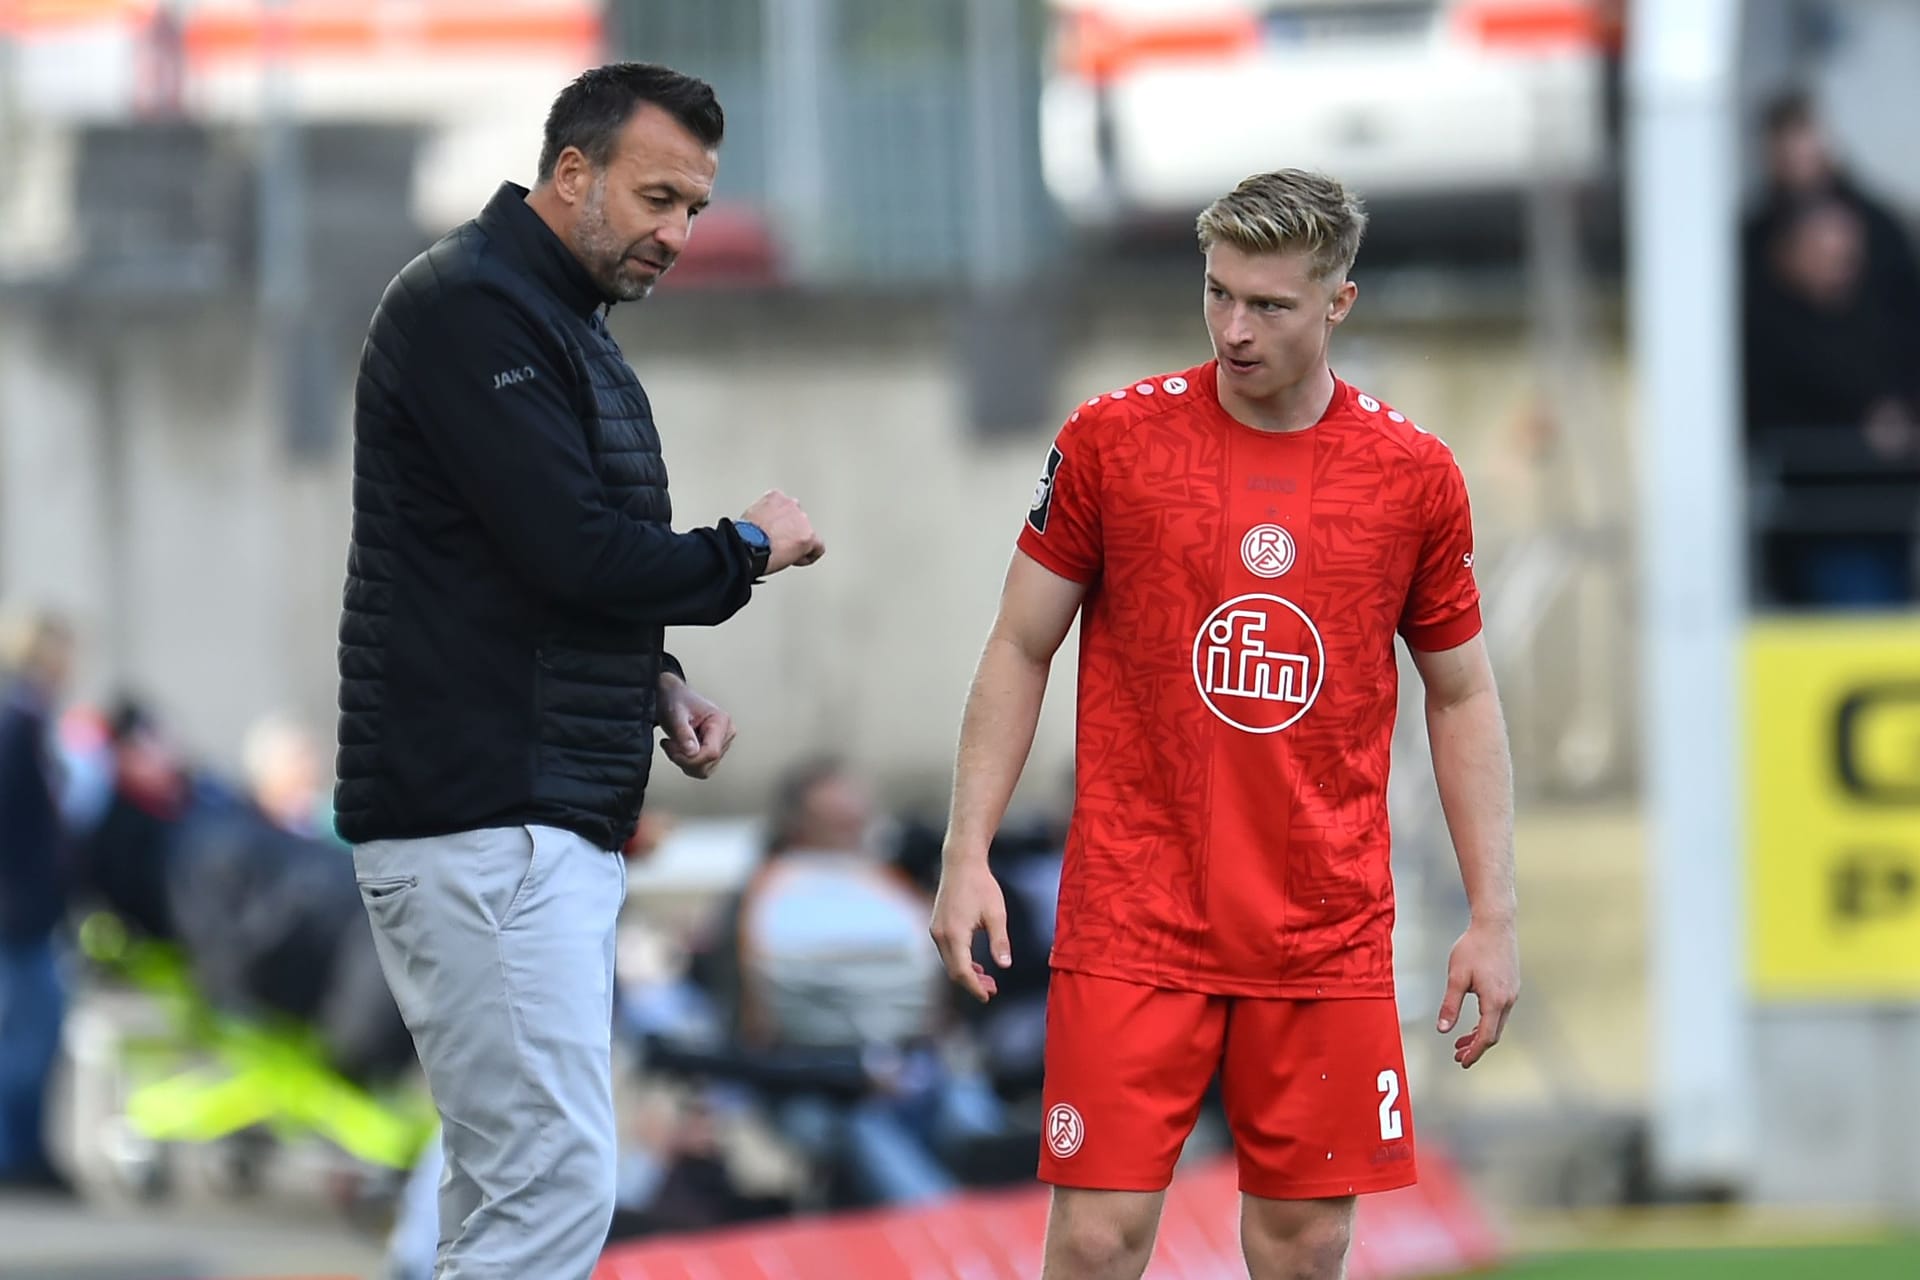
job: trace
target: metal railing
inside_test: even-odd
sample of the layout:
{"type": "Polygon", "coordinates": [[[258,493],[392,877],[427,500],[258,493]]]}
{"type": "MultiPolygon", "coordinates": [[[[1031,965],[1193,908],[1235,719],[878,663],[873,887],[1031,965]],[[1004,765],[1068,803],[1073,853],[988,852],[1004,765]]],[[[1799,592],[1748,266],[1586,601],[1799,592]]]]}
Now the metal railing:
{"type": "Polygon", "coordinates": [[[1822,543],[1870,540],[1905,545],[1906,599],[1914,599],[1916,548],[1920,548],[1920,453],[1876,450],[1864,429],[1839,425],[1755,428],[1750,434],[1747,461],[1747,521],[1751,591],[1754,608],[1821,607],[1821,600],[1807,597],[1806,584],[1781,581],[1781,561],[1813,551],[1822,543]]]}

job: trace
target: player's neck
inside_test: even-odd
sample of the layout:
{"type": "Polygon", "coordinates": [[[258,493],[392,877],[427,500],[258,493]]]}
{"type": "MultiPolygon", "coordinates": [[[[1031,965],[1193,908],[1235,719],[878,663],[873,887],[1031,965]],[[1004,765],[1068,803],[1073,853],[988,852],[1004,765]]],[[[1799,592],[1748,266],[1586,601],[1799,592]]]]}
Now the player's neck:
{"type": "Polygon", "coordinates": [[[1223,378],[1216,377],[1217,397],[1227,413],[1241,423],[1259,430],[1273,432],[1290,432],[1304,430],[1317,424],[1325,414],[1334,396],[1336,383],[1329,366],[1323,361],[1312,374],[1267,396],[1256,399],[1237,394],[1223,378]]]}

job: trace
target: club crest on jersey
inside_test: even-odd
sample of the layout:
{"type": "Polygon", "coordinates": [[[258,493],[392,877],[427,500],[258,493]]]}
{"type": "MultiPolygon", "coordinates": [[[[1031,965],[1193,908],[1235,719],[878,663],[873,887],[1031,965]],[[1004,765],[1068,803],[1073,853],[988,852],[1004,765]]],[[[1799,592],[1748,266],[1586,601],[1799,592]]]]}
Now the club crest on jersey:
{"type": "Polygon", "coordinates": [[[1293,567],[1296,557],[1296,545],[1291,535],[1281,526],[1269,523],[1254,526],[1244,537],[1240,547],[1243,563],[1250,572],[1261,578],[1276,578],[1285,574],[1293,567]]]}
{"type": "Polygon", "coordinates": [[[1085,1123],[1077,1109],[1064,1102],[1052,1107],[1047,1114],[1045,1135],[1048,1146],[1054,1156],[1064,1160],[1072,1157],[1081,1149],[1085,1138],[1085,1123]]]}
{"type": "Polygon", "coordinates": [[[1030,526],[1038,533],[1045,533],[1050,512],[1056,474],[1063,460],[1063,454],[1056,444],[1050,449],[1043,476],[1037,481],[1031,507],[1027,519],[1030,526]]]}
{"type": "Polygon", "coordinates": [[[1222,603],[1203,622],[1195,638],[1192,663],[1195,682],[1208,709],[1226,724],[1248,733],[1267,734],[1287,729],[1305,715],[1317,698],[1324,678],[1325,651],[1319,632],[1309,616],[1290,600],[1253,592],[1222,603]]]}

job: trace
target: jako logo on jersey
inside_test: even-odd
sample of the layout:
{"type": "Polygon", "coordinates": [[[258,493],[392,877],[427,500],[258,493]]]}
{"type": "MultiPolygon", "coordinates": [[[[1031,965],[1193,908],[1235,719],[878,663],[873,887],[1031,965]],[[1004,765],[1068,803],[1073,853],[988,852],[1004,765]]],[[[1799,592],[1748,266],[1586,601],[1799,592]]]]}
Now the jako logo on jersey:
{"type": "Polygon", "coordinates": [[[1075,1155],[1082,1147],[1085,1137],[1085,1124],[1079,1112],[1072,1105],[1061,1103],[1052,1107],[1047,1114],[1045,1133],[1049,1149],[1056,1158],[1067,1159],[1075,1155]]]}
{"type": "Polygon", "coordinates": [[[532,366],[524,366],[495,373],[493,389],[497,390],[534,379],[536,372],[532,366]]]}
{"type": "Polygon", "coordinates": [[[1038,533],[1044,533],[1048,522],[1056,475],[1064,456],[1056,444],[1050,450],[1043,476],[1037,481],[1032,504],[1027,518],[1030,526],[1038,533]]]}
{"type": "Polygon", "coordinates": [[[1246,488],[1250,491],[1293,493],[1297,491],[1297,481],[1291,477],[1254,475],[1249,477],[1246,488]]]}
{"type": "Polygon", "coordinates": [[[1194,640],[1193,675],[1206,706],[1222,721],[1247,733],[1266,734],[1286,729],[1305,715],[1317,698],[1324,678],[1324,646],[1316,627],[1298,605],[1276,596],[1255,593],[1239,596],[1220,605],[1202,624],[1194,640]]]}
{"type": "Polygon", "coordinates": [[[1262,524],[1252,527],[1244,537],[1240,548],[1243,562],[1249,571],[1262,578],[1276,578],[1285,574],[1295,563],[1296,547],[1293,538],[1283,527],[1273,524],[1262,524]]]}

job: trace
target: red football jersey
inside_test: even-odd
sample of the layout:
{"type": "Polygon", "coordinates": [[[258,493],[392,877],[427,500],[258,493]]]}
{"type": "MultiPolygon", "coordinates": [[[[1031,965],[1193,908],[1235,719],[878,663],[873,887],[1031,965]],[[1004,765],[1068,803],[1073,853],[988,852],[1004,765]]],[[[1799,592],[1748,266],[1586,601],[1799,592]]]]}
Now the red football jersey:
{"type": "Polygon", "coordinates": [[[1467,490],[1449,448],[1398,412],[1340,381],[1321,421],[1303,431],[1265,432],[1238,422],[1218,403],[1214,363],[1096,396],[1071,415],[1056,439],[1017,545],[1050,571],[1089,585],[1081,616],[1074,810],[1063,872],[1053,959],[1055,967],[1157,986],[1236,996],[1390,996],[1393,905],[1387,787],[1397,688],[1394,635],[1423,651],[1449,650],[1477,635],[1480,621],[1467,490]]]}

